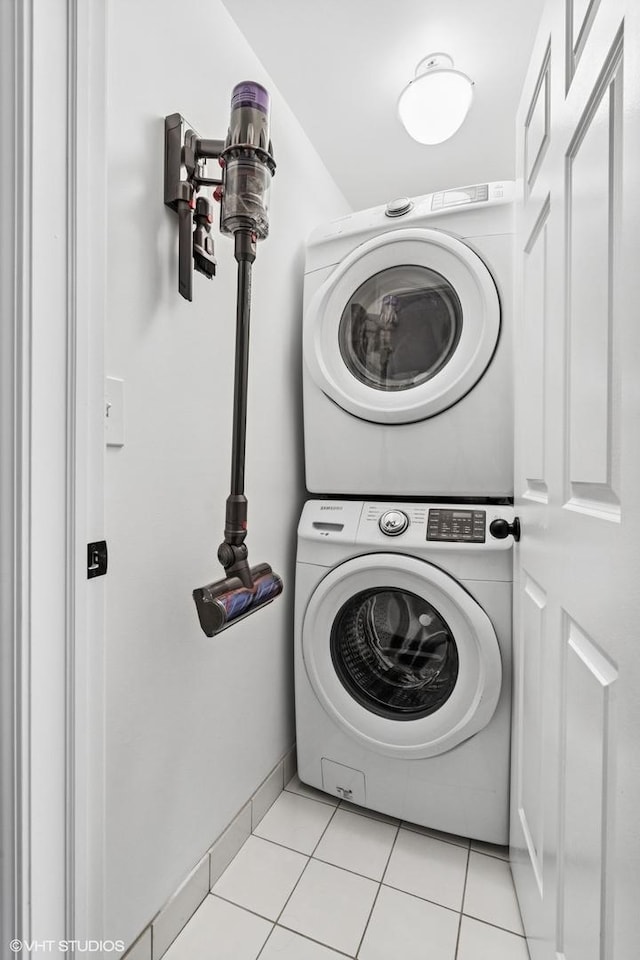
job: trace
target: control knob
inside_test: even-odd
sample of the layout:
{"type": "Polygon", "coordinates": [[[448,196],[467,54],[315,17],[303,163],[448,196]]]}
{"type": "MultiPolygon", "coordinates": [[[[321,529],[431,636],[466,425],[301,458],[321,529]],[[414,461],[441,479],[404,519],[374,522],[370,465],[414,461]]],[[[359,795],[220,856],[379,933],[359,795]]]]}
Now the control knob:
{"type": "Polygon", "coordinates": [[[380,517],[379,526],[381,532],[388,536],[397,536],[403,533],[409,527],[409,518],[403,511],[397,510],[389,510],[380,517]]]}
{"type": "Polygon", "coordinates": [[[519,541],[521,533],[521,525],[518,517],[514,517],[513,523],[509,523],[506,519],[501,518],[493,520],[490,524],[489,529],[492,536],[497,539],[505,539],[509,534],[513,535],[515,541],[519,541]]]}
{"type": "Polygon", "coordinates": [[[385,216],[392,218],[403,216],[413,208],[413,202],[410,198],[402,197],[388,202],[385,211],[385,216]]]}

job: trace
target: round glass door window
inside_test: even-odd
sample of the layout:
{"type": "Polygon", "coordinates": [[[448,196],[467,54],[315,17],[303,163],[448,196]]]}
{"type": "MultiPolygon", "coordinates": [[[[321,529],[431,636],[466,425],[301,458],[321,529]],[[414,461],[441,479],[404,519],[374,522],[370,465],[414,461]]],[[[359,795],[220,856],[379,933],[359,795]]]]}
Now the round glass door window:
{"type": "Polygon", "coordinates": [[[373,713],[396,720],[412,720],[427,716],[440,708],[453,692],[458,674],[458,653],[454,638],[446,622],[431,604],[417,595],[394,588],[382,587],[359,592],[344,604],[334,620],[330,640],[333,665],[341,682],[354,699],[373,713]]]}
{"type": "Polygon", "coordinates": [[[413,388],[431,379],[444,367],[455,351],[462,330],[462,308],[455,290],[442,275],[431,269],[417,265],[400,265],[388,268],[368,278],[351,296],[344,309],[340,320],[338,337],[341,355],[350,373],[367,386],[383,391],[398,391],[413,388]]]}

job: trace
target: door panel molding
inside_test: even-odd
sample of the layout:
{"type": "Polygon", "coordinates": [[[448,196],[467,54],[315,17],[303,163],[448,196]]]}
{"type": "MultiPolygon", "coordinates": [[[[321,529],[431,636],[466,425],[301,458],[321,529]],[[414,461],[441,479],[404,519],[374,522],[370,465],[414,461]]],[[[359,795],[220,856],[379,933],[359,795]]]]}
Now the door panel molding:
{"type": "Polygon", "coordinates": [[[546,425],[548,412],[544,387],[547,376],[547,358],[546,354],[548,313],[548,222],[550,211],[550,194],[547,194],[530,236],[525,244],[523,261],[523,299],[522,332],[523,348],[531,366],[531,385],[536,397],[530,399],[527,408],[527,443],[524,460],[525,486],[523,497],[546,504],[548,498],[548,488],[545,469],[546,425]]]}
{"type": "Polygon", "coordinates": [[[521,606],[521,655],[517,678],[518,692],[520,742],[517,776],[517,808],[540,897],[544,895],[544,805],[542,793],[544,788],[543,769],[544,727],[545,721],[542,691],[545,674],[544,661],[546,638],[546,617],[547,595],[545,590],[523,570],[524,582],[521,606]],[[525,766],[529,767],[530,776],[525,784],[525,766]]]}
{"type": "Polygon", "coordinates": [[[542,61],[538,79],[534,89],[524,125],[524,180],[527,186],[527,191],[531,192],[548,148],[550,137],[550,82],[551,40],[550,37],[542,61]]]}
{"type": "Polygon", "coordinates": [[[566,432],[565,499],[567,508],[607,520],[620,521],[621,503],[614,486],[614,465],[620,459],[612,438],[619,436],[615,426],[613,387],[616,377],[613,341],[614,238],[621,225],[617,207],[622,105],[619,80],[622,68],[623,34],[619,31],[567,149],[565,163],[566,317],[565,428],[566,432]],[[602,178],[594,185],[594,170],[602,178]]]}
{"type": "Polygon", "coordinates": [[[612,957],[610,937],[611,878],[609,869],[610,853],[608,840],[611,797],[615,795],[615,745],[613,736],[615,688],[619,673],[594,640],[563,610],[563,657],[561,671],[560,720],[561,767],[560,802],[558,913],[558,945],[568,960],[597,960],[612,957]]]}
{"type": "Polygon", "coordinates": [[[585,47],[587,43],[590,31],[598,11],[600,0],[566,0],[566,10],[565,19],[566,23],[565,34],[566,56],[566,86],[568,90],[585,47]]]}

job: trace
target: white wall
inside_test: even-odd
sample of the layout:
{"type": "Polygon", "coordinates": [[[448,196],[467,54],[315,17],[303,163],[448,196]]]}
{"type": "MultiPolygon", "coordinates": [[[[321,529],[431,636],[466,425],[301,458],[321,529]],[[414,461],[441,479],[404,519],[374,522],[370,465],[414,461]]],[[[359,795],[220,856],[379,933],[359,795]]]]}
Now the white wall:
{"type": "Polygon", "coordinates": [[[347,204],[283,100],[219,0],[109,0],[108,269],[107,374],[125,379],[126,445],[107,450],[107,535],[110,556],[106,622],[106,891],[106,935],[130,941],[168,897],[294,739],[291,666],[291,633],[295,529],[303,491],[299,373],[301,287],[304,238],[318,222],[348,212],[347,204]],[[254,272],[247,475],[250,561],[268,561],[284,576],[286,593],[272,605],[211,640],[201,633],[190,591],[222,575],[215,552],[221,539],[229,477],[236,273],[232,241],[217,236],[218,277],[210,282],[196,275],[193,304],[186,304],[177,294],[177,218],[162,203],[164,115],[179,111],[206,137],[225,137],[232,85],[246,78],[263,82],[272,92],[272,135],[278,168],[272,191],[270,238],[259,246],[254,272]]]}
{"type": "Polygon", "coordinates": [[[514,177],[513,119],[543,0],[394,0],[393,4],[368,0],[323,0],[315,3],[302,0],[224,0],[225,4],[273,76],[348,200],[357,211],[402,196],[413,196],[466,184],[514,177]],[[412,140],[403,128],[396,109],[401,90],[413,78],[416,65],[433,51],[445,51],[453,57],[456,67],[475,81],[473,104],[460,132],[444,143],[428,147],[412,140]]]}

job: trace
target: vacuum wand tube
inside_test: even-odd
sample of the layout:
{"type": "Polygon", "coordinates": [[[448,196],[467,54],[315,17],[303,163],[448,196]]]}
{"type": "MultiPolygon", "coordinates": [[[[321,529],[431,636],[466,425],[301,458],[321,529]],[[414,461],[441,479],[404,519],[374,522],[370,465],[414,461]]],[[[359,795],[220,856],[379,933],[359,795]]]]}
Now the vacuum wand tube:
{"type": "Polygon", "coordinates": [[[238,232],[235,237],[236,255],[238,262],[237,292],[236,346],[235,369],[233,437],[231,483],[231,494],[244,494],[244,484],[248,375],[251,287],[251,271],[255,256],[255,244],[243,233],[238,232]]]}
{"type": "Polygon", "coordinates": [[[247,549],[244,542],[246,536],[248,503],[244,494],[249,350],[251,280],[251,267],[255,257],[255,244],[245,231],[239,231],[235,236],[236,258],[238,263],[234,396],[232,439],[232,453],[230,494],[226,503],[224,541],[219,547],[218,556],[228,575],[238,576],[247,588],[252,588],[252,579],[247,558],[247,549]]]}

